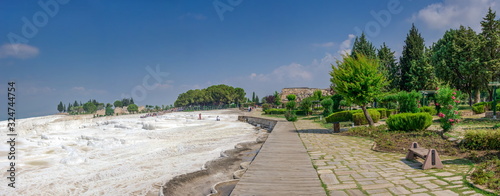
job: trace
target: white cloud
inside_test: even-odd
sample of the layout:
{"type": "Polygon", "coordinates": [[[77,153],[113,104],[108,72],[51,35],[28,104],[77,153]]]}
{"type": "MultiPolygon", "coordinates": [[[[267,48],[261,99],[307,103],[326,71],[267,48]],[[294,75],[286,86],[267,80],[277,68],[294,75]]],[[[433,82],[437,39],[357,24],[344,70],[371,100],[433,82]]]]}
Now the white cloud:
{"type": "Polygon", "coordinates": [[[410,20],[413,22],[420,21],[424,23],[428,28],[442,30],[446,30],[452,28],[457,28],[461,25],[468,26],[479,32],[480,30],[480,22],[487,13],[488,8],[490,7],[494,10],[499,10],[500,6],[495,0],[444,0],[444,2],[432,4],[414,14],[410,20]]]}
{"type": "Polygon", "coordinates": [[[29,45],[23,44],[5,44],[0,47],[0,58],[9,58],[9,57],[21,59],[32,58],[38,55],[39,53],[39,49],[35,47],[29,45]]]}
{"type": "Polygon", "coordinates": [[[25,93],[27,95],[38,95],[42,94],[51,93],[55,91],[55,89],[50,87],[41,87],[30,86],[26,87],[20,88],[21,93],[25,93]]]}
{"type": "Polygon", "coordinates": [[[326,42],[324,43],[316,43],[311,45],[314,47],[325,48],[329,48],[334,46],[336,44],[333,42],[326,42]]]}
{"type": "Polygon", "coordinates": [[[71,88],[71,90],[73,93],[77,93],[83,95],[88,95],[101,94],[105,94],[108,92],[104,90],[90,89],[88,89],[84,87],[78,86],[79,87],[75,87],[71,88]]]}
{"type": "Polygon", "coordinates": [[[348,37],[348,39],[344,40],[339,47],[339,49],[337,53],[340,55],[349,54],[351,53],[352,45],[352,41],[356,36],[352,34],[349,34],[348,37]]]}
{"type": "Polygon", "coordinates": [[[179,17],[181,20],[188,19],[201,20],[199,21],[204,20],[207,18],[207,17],[202,14],[197,13],[193,13],[189,12],[179,17]]]}

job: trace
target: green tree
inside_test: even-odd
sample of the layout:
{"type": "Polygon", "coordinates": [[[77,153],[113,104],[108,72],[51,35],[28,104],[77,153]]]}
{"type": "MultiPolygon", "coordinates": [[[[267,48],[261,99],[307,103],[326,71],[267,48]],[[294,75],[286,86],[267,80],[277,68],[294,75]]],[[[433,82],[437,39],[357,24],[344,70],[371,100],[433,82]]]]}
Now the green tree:
{"type": "Polygon", "coordinates": [[[395,52],[390,49],[384,42],[380,49],[378,49],[378,53],[377,56],[380,61],[380,69],[387,79],[391,78],[390,79],[389,85],[388,85],[386,90],[393,89],[399,89],[400,87],[400,79],[401,81],[400,69],[399,65],[396,61],[395,54],[395,52]]]}
{"type": "MultiPolygon", "coordinates": [[[[489,82],[496,82],[500,75],[500,21],[496,19],[496,12],[492,11],[491,7],[490,7],[487,14],[481,22],[482,31],[480,34],[481,42],[480,46],[481,56],[481,62],[487,71],[487,75],[485,75],[486,80],[486,84],[489,82]]],[[[493,96],[493,92],[491,88],[487,88],[490,94],[490,100],[493,96]]],[[[478,102],[479,98],[479,92],[478,91],[475,98],[478,102]]]]}
{"type": "Polygon", "coordinates": [[[135,104],[130,104],[129,106],[128,104],[127,110],[131,113],[139,112],[138,111],[138,106],[135,104]]]}
{"type": "Polygon", "coordinates": [[[421,73],[415,72],[420,69],[413,67],[417,66],[421,66],[422,59],[424,56],[424,50],[425,46],[424,44],[424,40],[413,23],[412,27],[407,35],[400,60],[401,76],[400,85],[400,89],[405,91],[418,90],[424,90],[419,86],[414,86],[414,82],[421,80],[426,80],[427,76],[421,73]]]}
{"type": "Polygon", "coordinates": [[[113,116],[114,114],[114,109],[113,109],[111,104],[109,102],[106,106],[105,115],[108,116],[113,116]]]}
{"type": "Polygon", "coordinates": [[[63,105],[61,100],[57,107],[57,109],[60,113],[64,110],[64,106],[63,105]]]}
{"type": "Polygon", "coordinates": [[[256,105],[260,104],[260,101],[258,96],[256,95],[255,102],[255,104],[258,104],[256,105]]]}
{"type": "Polygon", "coordinates": [[[363,54],[355,58],[351,56],[344,56],[342,61],[337,61],[337,67],[332,65],[333,71],[329,74],[332,76],[331,81],[334,86],[336,92],[344,97],[349,102],[359,105],[362,109],[365,116],[370,125],[371,126],[375,125],[372,118],[367,111],[367,104],[371,103],[375,98],[381,94],[382,90],[387,84],[386,79],[383,74],[378,71],[380,65],[377,59],[366,58],[363,54]]]}
{"type": "Polygon", "coordinates": [[[456,30],[452,29],[448,30],[440,40],[434,45],[433,52],[432,61],[435,66],[436,74],[440,79],[454,88],[462,90],[469,95],[469,104],[472,105],[472,99],[473,93],[486,88],[487,78],[477,76],[485,76],[488,70],[481,64],[479,55],[482,53],[478,44],[480,40],[479,36],[469,27],[460,26],[460,28],[456,30]]]}
{"type": "Polygon", "coordinates": [[[314,101],[319,101],[323,100],[322,92],[321,90],[317,90],[313,92],[313,96],[312,96],[314,101]]]}
{"type": "Polygon", "coordinates": [[[376,50],[372,43],[367,40],[365,35],[364,33],[364,31],[360,37],[356,37],[355,39],[351,53],[351,56],[356,58],[357,55],[361,54],[369,58],[375,59],[377,57],[376,54],[376,50]]]}
{"type": "Polygon", "coordinates": [[[333,113],[333,109],[334,101],[330,98],[328,98],[323,100],[322,99],[321,104],[323,108],[323,116],[327,117],[328,116],[332,113],[333,113]]]}
{"type": "Polygon", "coordinates": [[[274,102],[275,100],[274,104],[279,107],[282,103],[281,100],[280,94],[276,91],[274,93],[274,102]]]}
{"type": "Polygon", "coordinates": [[[83,110],[88,113],[93,113],[97,111],[97,107],[91,102],[86,102],[88,103],[83,104],[83,110]]]}
{"type": "Polygon", "coordinates": [[[81,106],[81,104],[77,104],[79,103],[75,100],[74,104],[72,105],[75,107],[81,106]]]}
{"type": "Polygon", "coordinates": [[[289,100],[287,101],[295,101],[296,99],[296,95],[294,94],[290,94],[285,97],[289,100]]]}
{"type": "Polygon", "coordinates": [[[253,92],[252,95],[252,100],[251,98],[252,102],[256,103],[254,102],[256,102],[255,99],[256,101],[255,92],[253,92]]]}
{"type": "Polygon", "coordinates": [[[236,96],[235,95],[235,99],[234,104],[235,102],[238,106],[239,105],[245,102],[246,98],[245,99],[246,94],[245,90],[241,88],[238,87],[234,89],[234,92],[236,96]]]}
{"type": "Polygon", "coordinates": [[[313,97],[309,97],[304,99],[300,102],[300,108],[306,115],[310,115],[312,112],[312,108],[313,102],[311,101],[315,98],[313,97]]]}

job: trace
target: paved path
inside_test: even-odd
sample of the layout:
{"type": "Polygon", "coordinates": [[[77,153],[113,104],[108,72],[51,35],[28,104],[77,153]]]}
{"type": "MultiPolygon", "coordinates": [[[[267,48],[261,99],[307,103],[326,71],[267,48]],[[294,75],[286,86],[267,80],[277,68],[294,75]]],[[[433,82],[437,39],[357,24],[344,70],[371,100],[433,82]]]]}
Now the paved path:
{"type": "Polygon", "coordinates": [[[461,164],[460,160],[455,160],[445,157],[441,157],[445,165],[445,169],[420,170],[421,163],[411,162],[404,160],[405,155],[401,154],[375,152],[370,149],[373,142],[362,138],[343,136],[329,133],[327,129],[321,128],[319,124],[304,120],[295,123],[301,138],[308,151],[319,176],[329,191],[330,195],[340,196],[349,195],[353,196],[364,195],[411,195],[418,196],[435,195],[439,196],[472,195],[482,195],[477,193],[463,184],[464,174],[470,170],[471,166],[461,164]]]}
{"type": "Polygon", "coordinates": [[[310,158],[297,133],[293,123],[287,122],[278,122],[249,168],[236,186],[231,195],[270,195],[274,196],[285,195],[309,195],[322,196],[326,195],[324,190],[313,166],[310,158]]]}

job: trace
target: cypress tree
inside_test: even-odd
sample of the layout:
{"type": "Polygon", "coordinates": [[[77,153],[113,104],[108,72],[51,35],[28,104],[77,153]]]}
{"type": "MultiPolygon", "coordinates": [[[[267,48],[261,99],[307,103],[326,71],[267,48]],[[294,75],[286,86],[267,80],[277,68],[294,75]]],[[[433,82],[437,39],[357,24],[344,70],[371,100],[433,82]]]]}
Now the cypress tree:
{"type": "Polygon", "coordinates": [[[64,110],[64,106],[63,105],[61,100],[57,107],[57,109],[60,113],[64,110]]]}
{"type": "Polygon", "coordinates": [[[422,87],[413,86],[414,81],[422,80],[426,80],[426,76],[422,76],[422,74],[414,71],[419,69],[415,67],[421,66],[421,63],[424,56],[424,50],[425,46],[424,44],[424,40],[418,30],[413,23],[412,27],[407,35],[400,60],[401,74],[400,89],[405,91],[420,90],[424,89],[418,89],[422,87]]]}
{"type": "Polygon", "coordinates": [[[365,35],[364,32],[363,32],[361,36],[358,38],[357,36],[354,42],[353,47],[351,52],[351,56],[355,57],[353,58],[357,58],[356,56],[360,54],[361,54],[369,58],[374,59],[377,57],[376,54],[376,49],[372,44],[372,43],[367,40],[365,35]]]}
{"type": "Polygon", "coordinates": [[[401,77],[400,73],[400,69],[399,65],[396,61],[395,54],[395,52],[390,49],[384,42],[383,44],[378,51],[377,55],[380,62],[380,66],[379,69],[385,76],[389,81],[390,78],[390,82],[389,84],[386,88],[388,89],[386,90],[395,89],[399,89],[399,85],[401,77]]]}
{"type": "MultiPolygon", "coordinates": [[[[481,22],[482,32],[480,33],[482,41],[481,46],[481,62],[486,69],[487,69],[489,73],[486,77],[488,82],[497,82],[495,81],[500,74],[499,70],[500,68],[500,21],[496,19],[496,12],[493,12],[490,7],[487,14],[481,22]]],[[[487,88],[488,90],[490,94],[490,100],[492,97],[493,90],[487,87],[487,82],[484,88],[487,88]]],[[[476,100],[477,98],[479,94],[480,93],[476,94],[476,100]]]]}

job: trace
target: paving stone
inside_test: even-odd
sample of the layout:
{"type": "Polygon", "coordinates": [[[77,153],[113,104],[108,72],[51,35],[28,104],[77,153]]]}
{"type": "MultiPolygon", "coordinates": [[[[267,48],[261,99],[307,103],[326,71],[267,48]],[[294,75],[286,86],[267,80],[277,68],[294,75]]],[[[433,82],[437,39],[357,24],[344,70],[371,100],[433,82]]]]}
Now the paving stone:
{"type": "Polygon", "coordinates": [[[409,196],[431,196],[429,194],[423,193],[419,193],[417,194],[413,194],[409,196]]]}
{"type": "Polygon", "coordinates": [[[368,178],[373,177],[379,177],[380,175],[378,173],[374,172],[362,172],[364,173],[359,173],[362,175],[368,178]]]}
{"type": "Polygon", "coordinates": [[[361,181],[357,183],[361,185],[365,185],[376,184],[372,181],[361,181]]]}
{"type": "Polygon", "coordinates": [[[475,194],[477,192],[473,191],[464,191],[466,192],[462,192],[462,194],[467,194],[467,195],[471,194],[475,194]]]}
{"type": "Polygon", "coordinates": [[[377,180],[373,182],[376,182],[374,183],[382,184],[391,183],[389,181],[385,180],[377,180]]]}
{"type": "Polygon", "coordinates": [[[443,177],[446,176],[451,176],[456,175],[454,173],[446,172],[440,172],[438,173],[434,173],[434,175],[443,177]]]}
{"type": "Polygon", "coordinates": [[[390,181],[394,184],[405,184],[414,183],[412,181],[408,180],[393,180],[395,181],[390,181]]]}
{"type": "Polygon", "coordinates": [[[335,171],[335,174],[338,175],[346,175],[355,174],[358,172],[356,171],[335,171]]]}
{"type": "Polygon", "coordinates": [[[352,189],[350,190],[346,190],[347,193],[351,196],[362,196],[366,195],[361,191],[356,189],[352,189]]]}
{"type": "Polygon", "coordinates": [[[464,178],[461,176],[457,176],[453,177],[443,178],[444,180],[451,181],[461,180],[464,178]]]}
{"type": "Polygon", "coordinates": [[[438,179],[435,177],[423,177],[419,178],[413,178],[413,181],[428,181],[438,179]]]}
{"type": "Polygon", "coordinates": [[[413,189],[411,190],[413,193],[417,193],[426,192],[430,190],[423,188],[419,188],[421,189],[413,189]]]}
{"type": "Polygon", "coordinates": [[[440,185],[444,186],[445,185],[450,185],[446,182],[441,180],[433,180],[432,182],[438,185],[440,185]]]}
{"type": "Polygon", "coordinates": [[[329,169],[335,169],[338,167],[334,166],[318,166],[318,170],[329,169]]]}
{"type": "Polygon", "coordinates": [[[333,196],[350,196],[348,194],[343,191],[330,191],[330,195],[333,196]]]}
{"type": "Polygon", "coordinates": [[[333,190],[348,189],[352,189],[357,188],[357,185],[355,184],[340,184],[336,185],[327,185],[327,189],[329,190],[333,190]]]}
{"type": "Polygon", "coordinates": [[[453,184],[463,184],[463,181],[452,181],[454,182],[450,182],[453,184]]]}
{"type": "Polygon", "coordinates": [[[412,193],[403,187],[390,187],[392,188],[388,188],[388,190],[397,195],[411,194],[412,193]]]}
{"type": "Polygon", "coordinates": [[[388,193],[388,190],[386,189],[373,189],[369,190],[367,190],[365,191],[369,194],[382,193],[388,193]]]}
{"type": "Polygon", "coordinates": [[[392,196],[392,194],[388,192],[384,192],[386,193],[380,193],[374,194],[371,196],[392,196]]]}
{"type": "Polygon", "coordinates": [[[435,184],[431,183],[427,183],[429,184],[423,184],[423,186],[429,189],[432,189],[439,188],[439,186],[435,184]]]}
{"type": "Polygon", "coordinates": [[[402,184],[405,186],[411,189],[421,188],[421,186],[417,184],[413,183],[408,183],[406,184],[402,184]]]}
{"type": "Polygon", "coordinates": [[[394,184],[387,183],[389,184],[380,184],[366,185],[362,186],[361,185],[362,189],[366,190],[373,189],[378,189],[385,188],[394,187],[394,184]]]}
{"type": "Polygon", "coordinates": [[[337,178],[341,181],[349,181],[354,179],[349,176],[337,176],[337,178]]]}
{"type": "Polygon", "coordinates": [[[331,185],[335,184],[339,184],[341,182],[339,182],[334,174],[321,174],[320,177],[324,184],[330,185],[331,183],[331,185]]]}
{"type": "Polygon", "coordinates": [[[333,171],[331,170],[318,170],[317,173],[320,174],[333,174],[333,171]]]}
{"type": "Polygon", "coordinates": [[[435,191],[430,193],[440,196],[458,196],[460,195],[450,190],[444,190],[442,191],[435,191]]]}

